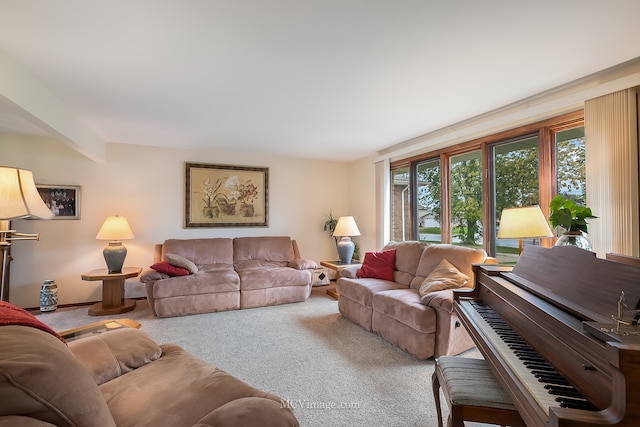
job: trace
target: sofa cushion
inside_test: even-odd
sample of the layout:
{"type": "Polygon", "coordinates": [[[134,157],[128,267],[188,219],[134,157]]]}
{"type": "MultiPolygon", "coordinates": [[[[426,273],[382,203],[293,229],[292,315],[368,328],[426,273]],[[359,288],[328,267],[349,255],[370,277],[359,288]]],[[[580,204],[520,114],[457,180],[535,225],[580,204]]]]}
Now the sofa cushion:
{"type": "Polygon", "coordinates": [[[438,244],[434,245],[429,245],[424,251],[421,257],[416,273],[415,277],[411,282],[410,287],[418,291],[424,280],[440,263],[445,258],[460,271],[469,277],[469,281],[465,286],[473,286],[474,282],[474,277],[472,268],[472,264],[477,263],[482,263],[486,257],[486,252],[482,249],[471,248],[447,244],[438,244]]]}
{"type": "Polygon", "coordinates": [[[138,368],[159,358],[162,351],[156,342],[145,332],[134,328],[125,328],[88,337],[70,342],[69,348],[78,360],[92,375],[98,385],[102,384],[119,376],[138,368]]]}
{"type": "Polygon", "coordinates": [[[445,259],[443,259],[437,267],[425,279],[421,285],[419,291],[421,298],[425,297],[430,293],[443,290],[459,288],[466,285],[468,283],[469,277],[458,270],[458,269],[445,259]]]}
{"type": "Polygon", "coordinates": [[[237,267],[237,272],[240,278],[240,287],[241,291],[282,287],[297,286],[308,286],[311,284],[312,274],[310,270],[299,270],[288,267],[282,267],[275,263],[270,264],[265,262],[259,262],[263,266],[259,268],[246,268],[242,269],[237,267]]]}
{"type": "Polygon", "coordinates": [[[151,269],[166,275],[170,277],[179,276],[185,276],[190,274],[189,271],[183,268],[174,266],[167,262],[164,261],[162,262],[155,263],[150,266],[151,269]]]}
{"type": "Polygon", "coordinates": [[[406,288],[406,287],[395,282],[378,279],[367,278],[357,279],[353,279],[342,277],[338,279],[336,285],[340,298],[347,298],[368,308],[372,308],[372,303],[373,295],[379,292],[389,290],[406,288]]]}
{"type": "Polygon", "coordinates": [[[382,250],[396,249],[395,264],[394,281],[403,285],[409,286],[414,278],[422,255],[425,249],[429,244],[425,242],[413,241],[405,241],[401,242],[389,242],[382,250]]]}
{"type": "Polygon", "coordinates": [[[186,258],[180,255],[171,253],[166,253],[165,258],[167,262],[174,266],[183,268],[187,270],[192,274],[197,272],[198,268],[193,262],[186,258]]]}
{"type": "Polygon", "coordinates": [[[164,280],[156,281],[153,287],[153,298],[164,298],[187,295],[193,295],[239,291],[240,289],[240,282],[238,274],[229,265],[223,268],[219,265],[201,267],[197,273],[185,276],[179,276],[164,280]]]}
{"type": "Polygon", "coordinates": [[[241,237],[233,239],[233,262],[238,263],[247,260],[260,260],[282,262],[287,263],[296,258],[294,252],[292,241],[290,237],[286,236],[263,236],[259,237],[241,237]]]}
{"type": "Polygon", "coordinates": [[[179,255],[191,261],[198,266],[217,264],[224,264],[233,265],[233,239],[229,238],[204,238],[202,239],[170,239],[165,241],[162,247],[163,257],[166,260],[166,254],[170,253],[179,255]]]}
{"type": "Polygon", "coordinates": [[[393,280],[394,273],[396,249],[391,249],[377,252],[366,252],[362,266],[356,273],[357,277],[362,278],[376,278],[386,280],[393,280]]]}
{"type": "Polygon", "coordinates": [[[422,304],[418,292],[409,288],[398,289],[382,291],[373,295],[373,310],[408,326],[417,331],[424,333],[431,333],[436,331],[436,315],[433,309],[422,304]]]}
{"type": "Polygon", "coordinates": [[[97,385],[89,373],[76,359],[67,346],[54,336],[38,329],[24,326],[0,326],[0,395],[0,416],[11,415],[23,415],[59,426],[72,427],[112,426],[116,425],[97,385]]]}

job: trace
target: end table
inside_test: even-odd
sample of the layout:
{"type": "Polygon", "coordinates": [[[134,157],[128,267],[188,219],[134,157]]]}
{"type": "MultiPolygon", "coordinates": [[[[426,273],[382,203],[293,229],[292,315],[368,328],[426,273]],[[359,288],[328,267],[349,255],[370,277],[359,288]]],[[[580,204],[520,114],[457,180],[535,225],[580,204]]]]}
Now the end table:
{"type": "MultiPolygon", "coordinates": [[[[347,267],[352,266],[360,266],[363,264],[359,263],[343,264],[338,261],[320,261],[320,264],[325,267],[329,268],[337,272],[339,278],[340,271],[347,267]]],[[[328,289],[327,292],[328,295],[337,300],[339,296],[337,289],[328,289]]]]}
{"type": "Polygon", "coordinates": [[[91,281],[96,281],[100,280],[103,282],[102,293],[102,301],[91,306],[88,311],[88,315],[97,316],[119,314],[131,311],[135,308],[136,304],[135,300],[129,299],[124,299],[124,283],[127,278],[137,277],[143,269],[139,267],[124,267],[121,273],[109,273],[107,268],[98,269],[82,274],[82,280],[91,281]]]}

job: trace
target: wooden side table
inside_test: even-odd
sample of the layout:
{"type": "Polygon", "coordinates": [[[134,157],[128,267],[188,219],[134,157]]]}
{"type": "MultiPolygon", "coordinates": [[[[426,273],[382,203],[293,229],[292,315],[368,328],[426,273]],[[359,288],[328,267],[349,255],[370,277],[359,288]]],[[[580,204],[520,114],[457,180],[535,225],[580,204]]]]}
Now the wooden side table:
{"type": "Polygon", "coordinates": [[[91,306],[88,311],[88,315],[97,316],[119,314],[131,311],[135,308],[136,304],[135,300],[129,299],[124,299],[124,285],[125,279],[136,277],[141,273],[142,268],[138,267],[124,267],[121,273],[109,273],[107,268],[93,270],[82,275],[82,280],[91,281],[96,281],[100,280],[103,282],[102,293],[102,301],[91,306]]]}
{"type": "MultiPolygon", "coordinates": [[[[338,261],[320,261],[320,265],[324,266],[337,272],[338,278],[340,274],[340,271],[347,267],[352,266],[356,266],[361,267],[362,264],[360,263],[343,264],[338,261]]],[[[338,290],[334,288],[332,289],[328,289],[327,292],[328,295],[337,300],[339,296],[338,290]]]]}

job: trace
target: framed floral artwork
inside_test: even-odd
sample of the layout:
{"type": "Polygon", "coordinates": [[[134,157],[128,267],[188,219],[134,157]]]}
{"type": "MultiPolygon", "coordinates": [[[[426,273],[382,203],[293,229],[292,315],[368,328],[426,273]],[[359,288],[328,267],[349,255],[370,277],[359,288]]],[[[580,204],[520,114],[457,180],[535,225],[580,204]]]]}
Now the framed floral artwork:
{"type": "Polygon", "coordinates": [[[185,228],[210,227],[268,227],[268,168],[256,167],[193,163],[186,163],[185,218],[185,228]]]}
{"type": "Polygon", "coordinates": [[[36,184],[37,191],[44,202],[54,215],[52,219],[57,220],[63,220],[68,219],[75,220],[80,219],[80,191],[81,187],[74,185],[48,185],[36,184]]]}

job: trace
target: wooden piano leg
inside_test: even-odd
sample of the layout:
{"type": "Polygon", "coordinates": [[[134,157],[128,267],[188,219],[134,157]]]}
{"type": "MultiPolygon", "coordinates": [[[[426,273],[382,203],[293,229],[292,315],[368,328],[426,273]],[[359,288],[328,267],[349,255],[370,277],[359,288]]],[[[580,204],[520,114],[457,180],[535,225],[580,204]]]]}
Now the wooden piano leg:
{"type": "Polygon", "coordinates": [[[442,421],[442,417],[440,399],[440,384],[438,378],[434,370],[432,377],[432,385],[433,393],[436,409],[438,421],[438,427],[443,427],[442,421]]]}

